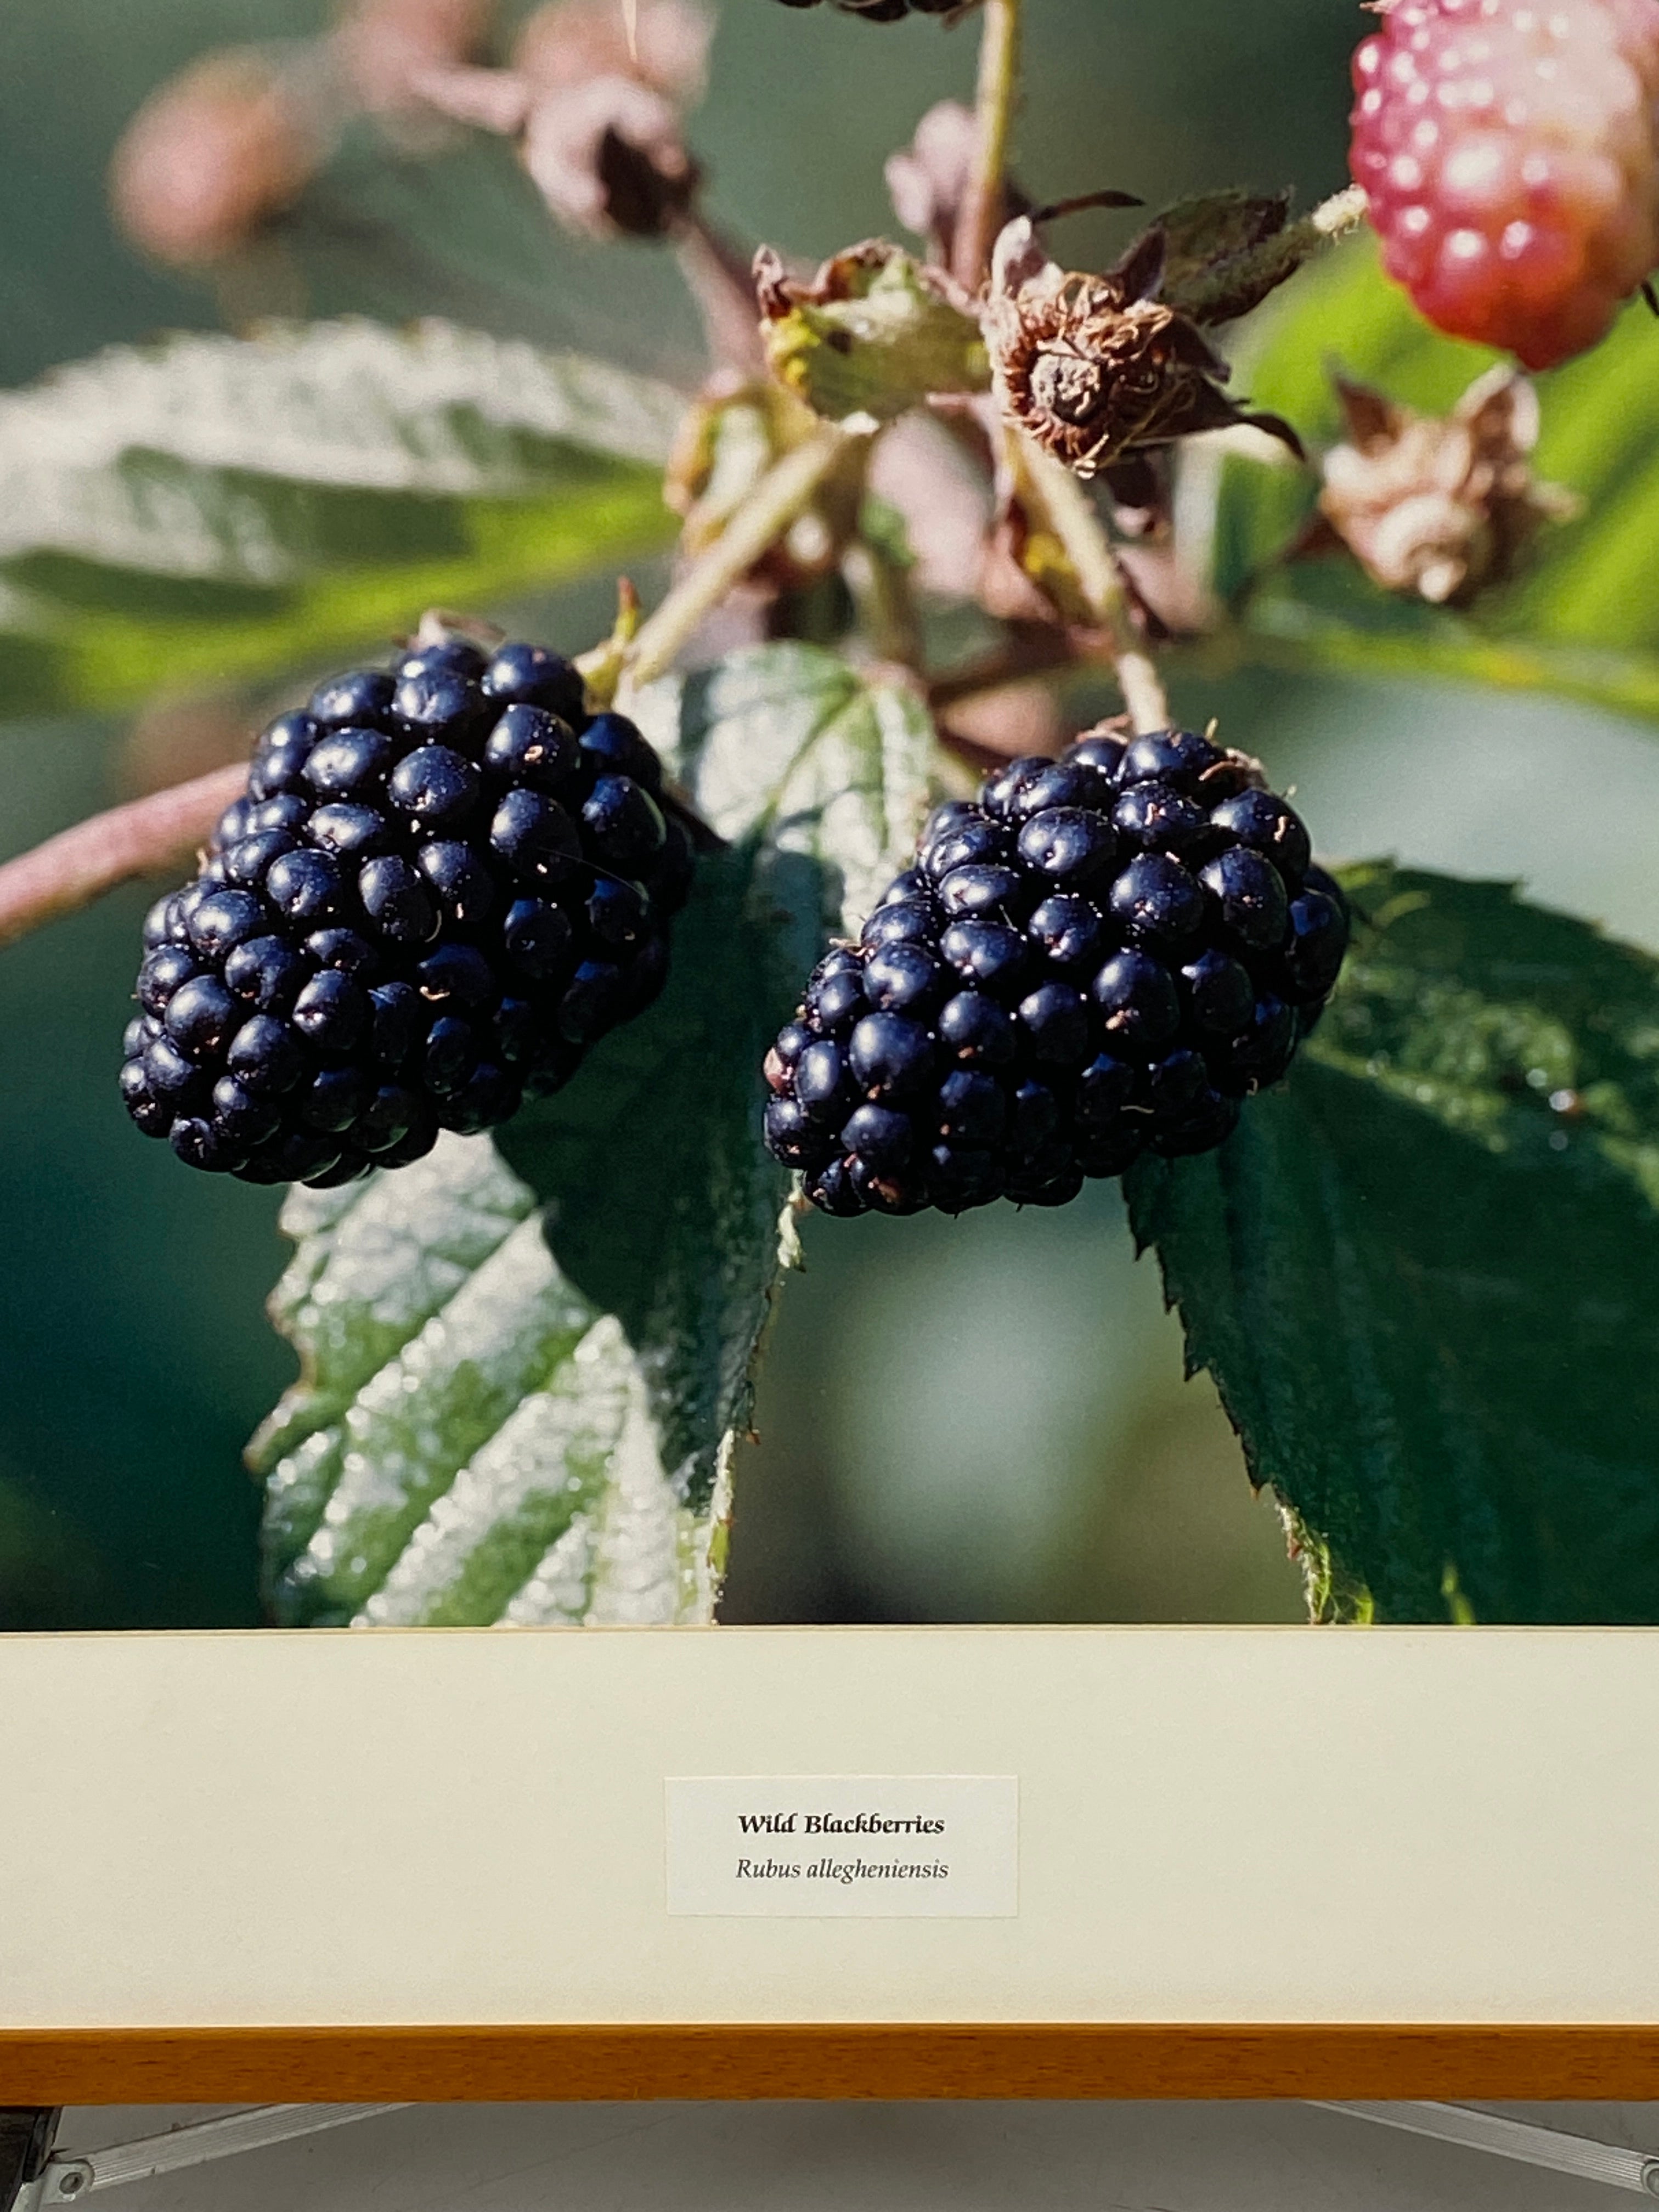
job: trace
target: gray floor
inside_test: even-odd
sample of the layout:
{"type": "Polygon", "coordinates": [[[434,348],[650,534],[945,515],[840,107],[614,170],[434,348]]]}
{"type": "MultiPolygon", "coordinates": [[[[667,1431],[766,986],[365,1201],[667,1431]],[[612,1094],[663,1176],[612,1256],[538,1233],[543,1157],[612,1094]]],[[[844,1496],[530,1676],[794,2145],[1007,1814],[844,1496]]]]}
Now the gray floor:
{"type": "MultiPolygon", "coordinates": [[[[1601,2212],[1637,2203],[1634,2196],[1292,2103],[1106,2104],[442,2106],[395,2112],[311,2138],[99,2196],[106,2212],[1601,2212]]],[[[1643,2150],[1659,2150],[1659,2105],[1492,2106],[1489,2109],[1643,2150]]],[[[234,2107],[74,2107],[64,2116],[60,2149],[95,2148],[234,2107]]]]}

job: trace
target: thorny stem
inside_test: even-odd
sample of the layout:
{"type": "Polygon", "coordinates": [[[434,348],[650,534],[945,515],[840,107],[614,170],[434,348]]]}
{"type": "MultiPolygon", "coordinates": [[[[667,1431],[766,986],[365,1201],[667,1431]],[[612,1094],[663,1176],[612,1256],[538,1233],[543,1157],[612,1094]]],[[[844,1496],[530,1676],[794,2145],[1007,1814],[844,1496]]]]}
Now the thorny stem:
{"type": "Polygon", "coordinates": [[[980,49],[975,109],[978,129],[974,170],[957,225],[952,253],[952,274],[970,292],[977,292],[988,270],[992,249],[1003,216],[1009,137],[1018,82],[1022,0],[988,0],[980,49]]]}
{"type": "Polygon", "coordinates": [[[1169,726],[1169,704],[1155,665],[1134,634],[1123,574],[1109,541],[1082,483],[1069,470],[1020,433],[1018,460],[1068,561],[1095,625],[1100,631],[1134,728],[1139,733],[1169,726]]]}
{"type": "Polygon", "coordinates": [[[721,534],[673,587],[639,630],[628,659],[624,682],[635,689],[664,674],[706,618],[808,507],[817,492],[851,451],[868,440],[872,431],[823,423],[807,440],[777,462],[736,509],[721,534]]]}
{"type": "Polygon", "coordinates": [[[124,881],[185,861],[207,838],[222,811],[244,790],[248,770],[244,761],[93,817],[0,866],[0,946],[8,945],[45,923],[82,908],[124,881]]]}

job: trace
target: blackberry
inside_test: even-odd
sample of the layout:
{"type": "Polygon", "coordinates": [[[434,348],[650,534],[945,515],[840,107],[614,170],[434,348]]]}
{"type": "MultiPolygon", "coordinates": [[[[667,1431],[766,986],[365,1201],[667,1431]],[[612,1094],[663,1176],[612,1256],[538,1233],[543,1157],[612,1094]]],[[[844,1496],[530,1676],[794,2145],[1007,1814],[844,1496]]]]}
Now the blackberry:
{"type": "MultiPolygon", "coordinates": [[[[457,637],[406,653],[392,668],[350,671],[317,687],[306,709],[279,715],[255,745],[246,793],[227,807],[192,882],[155,903],[145,921],[136,1018],[124,1036],[121,1097],[134,1122],[192,1165],[266,1184],[295,1180],[325,1187],[422,1157],[443,1127],[472,1133],[508,1119],[526,1095],[559,1089],[598,1038],[651,1003],[666,978],[668,924],[690,892],[694,848],[664,793],[661,762],[631,720],[586,710],[580,672],[564,658],[533,643],[507,643],[491,655],[457,637]]],[[[850,1113],[861,1097],[840,1063],[816,1070],[820,1103],[850,1113]]],[[[1318,968],[1327,926],[1316,902],[1303,918],[1304,968],[1318,968]]]]}
{"type": "MultiPolygon", "coordinates": [[[[1006,1196],[1019,1204],[1060,1205],[1077,1195],[1085,1178],[1119,1176],[1146,1148],[1170,1156],[1212,1149],[1231,1133],[1245,1097],[1281,1078],[1334,988],[1348,940],[1348,910],[1335,881],[1312,863],[1307,830],[1289,805],[1263,788],[1256,764],[1190,732],[1163,731],[1126,740],[1104,729],[1085,735],[1057,760],[1018,759],[988,777],[975,805],[954,800],[934,810],[915,858],[871,915],[858,944],[831,946],[766,1059],[765,1143],[775,1158],[802,1173],[806,1197],[831,1215],[966,1210],[1006,1196]]],[[[165,946],[149,955],[158,977],[173,973],[165,946]]]]}

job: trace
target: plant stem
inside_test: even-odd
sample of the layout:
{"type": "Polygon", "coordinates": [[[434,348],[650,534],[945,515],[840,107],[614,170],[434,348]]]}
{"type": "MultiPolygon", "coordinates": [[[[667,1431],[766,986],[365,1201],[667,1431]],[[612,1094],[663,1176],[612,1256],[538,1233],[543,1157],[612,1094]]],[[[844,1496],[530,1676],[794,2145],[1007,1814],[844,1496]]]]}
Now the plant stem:
{"type": "Polygon", "coordinates": [[[734,512],[722,533],[680,580],[639,629],[628,658],[625,681],[633,687],[646,684],[665,673],[701,624],[807,507],[818,489],[850,453],[868,441],[872,431],[825,423],[773,466],[734,512]]]}
{"type": "Polygon", "coordinates": [[[916,672],[921,669],[924,655],[921,626],[908,570],[889,559],[884,551],[862,541],[850,546],[842,562],[842,575],[851,592],[868,646],[879,659],[916,672]]]}
{"type": "Polygon", "coordinates": [[[1017,460],[1068,560],[1095,626],[1099,629],[1136,732],[1154,730],[1169,726],[1169,706],[1158,672],[1133,629],[1127,591],[1117,557],[1083,485],[1072,471],[1020,433],[1017,460]]]}
{"type": "Polygon", "coordinates": [[[1049,675],[1075,665],[1077,657],[1064,632],[1053,626],[1032,624],[1012,627],[1006,646],[977,660],[928,681],[928,702],[936,713],[942,713],[953,705],[1036,677],[1049,675]]]}
{"type": "Polygon", "coordinates": [[[672,243],[683,276],[701,316],[709,355],[716,368],[732,368],[748,377],[764,374],[766,363],[752,280],[742,252],[714,226],[695,202],[675,227],[672,243]]]}
{"type": "Polygon", "coordinates": [[[10,944],[47,921],[78,910],[131,877],[161,871],[188,859],[209,836],[219,816],[246,787],[247,765],[240,762],[94,817],[0,866],[0,947],[10,944]]]}
{"type": "Polygon", "coordinates": [[[1012,113],[1018,82],[1022,0],[988,0],[980,48],[976,100],[978,134],[974,171],[957,225],[952,253],[953,274],[968,290],[976,293],[988,274],[993,246],[1003,219],[1007,156],[1012,113]]]}

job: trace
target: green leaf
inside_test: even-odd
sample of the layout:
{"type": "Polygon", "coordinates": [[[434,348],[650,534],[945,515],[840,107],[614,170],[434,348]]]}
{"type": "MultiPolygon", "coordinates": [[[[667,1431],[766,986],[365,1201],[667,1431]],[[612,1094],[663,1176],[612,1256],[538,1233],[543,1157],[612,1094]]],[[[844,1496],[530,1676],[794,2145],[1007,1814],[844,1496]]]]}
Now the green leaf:
{"type": "MultiPolygon", "coordinates": [[[[1581,519],[1546,527],[1531,562],[1514,584],[1488,595],[1467,616],[1389,596],[1343,556],[1277,565],[1312,508],[1318,485],[1311,471],[1231,457],[1222,467],[1212,549],[1213,582],[1229,601],[1255,578],[1234,647],[1246,656],[1285,667],[1457,679],[1553,691],[1659,720],[1659,599],[1632,584],[1643,575],[1659,525],[1659,397],[1654,325],[1638,303],[1597,349],[1538,379],[1544,428],[1534,461],[1538,476],[1583,495],[1581,519]]],[[[1315,452],[1337,442],[1343,432],[1329,378],[1332,368],[1425,412],[1444,413],[1497,356],[1437,333],[1381,271],[1373,246],[1355,240],[1282,294],[1236,379],[1255,405],[1285,414],[1315,452]]]]}
{"type": "Polygon", "coordinates": [[[552,586],[661,549],[674,534],[659,480],[684,403],[670,389],[615,368],[432,321],[402,331],[356,320],[265,330],[250,339],[198,335],[112,350],[0,398],[0,706],[11,714],[71,705],[116,705],[194,678],[254,677],[408,626],[426,604],[479,605],[526,588],[552,586]]]}
{"type": "Polygon", "coordinates": [[[727,848],[701,862],[696,891],[676,925],[672,981],[656,1007],[602,1044],[562,1094],[525,1110],[495,1139],[446,1137],[428,1160],[337,1193],[295,1192],[283,1216],[299,1249],[271,1303],[273,1320],[300,1349],[304,1371],[249,1449],[267,1484],[267,1589],[286,1623],[706,1620],[719,1587],[731,1447],[747,1423],[755,1349],[793,1243],[787,1182],[760,1146],[761,1060],[826,937],[863,915],[910,848],[925,802],[931,728],[911,694],[863,681],[827,652],[783,644],[738,654],[710,670],[655,687],[639,704],[639,717],[727,848]]]}
{"type": "Polygon", "coordinates": [[[1225,324],[1251,312],[1312,258],[1328,250],[1329,240],[1308,216],[1289,222],[1290,192],[1259,197],[1229,189],[1188,199],[1163,212],[1156,221],[1166,240],[1165,269],[1158,295],[1166,303],[1203,325],[1225,324]]]}
{"type": "Polygon", "coordinates": [[[1258,1482],[1273,1485],[1300,1530],[1317,1611],[1404,1622],[1642,1623],[1659,1619],[1659,966],[1575,920],[1525,904],[1507,884],[1458,882],[1378,862],[1351,869],[1345,878],[1362,923],[1337,995],[1285,1085],[1249,1103],[1237,1134],[1216,1155],[1139,1165],[1127,1181],[1137,1237],[1158,1248],[1168,1296],[1185,1322],[1189,1366],[1213,1373],[1258,1482]]]}

